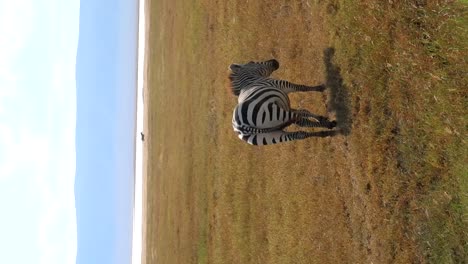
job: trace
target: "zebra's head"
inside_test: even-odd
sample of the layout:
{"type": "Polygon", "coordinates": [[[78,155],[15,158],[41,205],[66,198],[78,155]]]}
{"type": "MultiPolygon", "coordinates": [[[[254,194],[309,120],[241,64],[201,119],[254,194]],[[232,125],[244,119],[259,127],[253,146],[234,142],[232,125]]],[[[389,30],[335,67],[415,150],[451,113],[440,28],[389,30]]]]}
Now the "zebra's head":
{"type": "Polygon", "coordinates": [[[279,62],[275,59],[261,62],[255,62],[251,61],[245,64],[231,64],[229,67],[231,73],[229,77],[231,82],[231,89],[234,95],[238,96],[243,88],[249,87],[248,86],[259,78],[265,78],[271,75],[271,73],[279,68],[279,62]]]}

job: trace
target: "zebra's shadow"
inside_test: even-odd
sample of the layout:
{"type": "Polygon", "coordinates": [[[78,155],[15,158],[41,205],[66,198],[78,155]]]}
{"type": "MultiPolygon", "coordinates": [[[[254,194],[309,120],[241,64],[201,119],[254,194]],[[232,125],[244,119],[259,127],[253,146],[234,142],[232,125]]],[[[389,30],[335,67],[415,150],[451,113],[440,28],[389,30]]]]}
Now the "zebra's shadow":
{"type": "Polygon", "coordinates": [[[348,135],[351,133],[352,121],[350,109],[350,102],[349,93],[346,87],[343,83],[343,79],[340,73],[340,68],[333,63],[333,57],[335,52],[335,48],[328,48],[324,50],[324,61],[326,68],[326,85],[330,92],[328,107],[328,112],[335,112],[336,116],[337,126],[338,130],[344,135],[348,135]]]}

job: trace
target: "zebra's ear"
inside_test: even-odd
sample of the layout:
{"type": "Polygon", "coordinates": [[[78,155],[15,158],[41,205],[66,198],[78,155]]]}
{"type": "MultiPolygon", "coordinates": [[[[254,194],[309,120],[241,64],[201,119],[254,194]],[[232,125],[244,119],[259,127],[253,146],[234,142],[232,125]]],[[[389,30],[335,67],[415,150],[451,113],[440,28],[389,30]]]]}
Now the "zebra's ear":
{"type": "Polygon", "coordinates": [[[234,72],[235,72],[242,67],[239,66],[241,65],[235,64],[231,64],[229,67],[230,70],[234,72]]]}

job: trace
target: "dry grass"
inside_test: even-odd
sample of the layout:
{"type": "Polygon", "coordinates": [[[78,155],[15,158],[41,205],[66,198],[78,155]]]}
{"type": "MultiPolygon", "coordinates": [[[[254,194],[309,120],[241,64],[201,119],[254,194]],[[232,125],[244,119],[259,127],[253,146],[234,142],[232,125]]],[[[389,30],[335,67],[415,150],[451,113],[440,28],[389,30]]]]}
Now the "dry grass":
{"type": "Polygon", "coordinates": [[[181,1],[155,0],[147,3],[149,13],[145,97],[146,116],[145,175],[145,244],[144,259],[149,263],[462,263],[467,259],[468,186],[467,119],[467,8],[461,2],[447,1],[342,1],[325,0],[281,1],[181,1]],[[328,83],[329,91],[323,95],[315,93],[292,95],[293,104],[316,112],[335,116],[347,135],[323,139],[311,139],[288,144],[255,148],[239,140],[232,131],[230,119],[236,101],[227,90],[227,68],[230,63],[273,58],[279,59],[281,66],[275,77],[306,84],[328,83]]]}

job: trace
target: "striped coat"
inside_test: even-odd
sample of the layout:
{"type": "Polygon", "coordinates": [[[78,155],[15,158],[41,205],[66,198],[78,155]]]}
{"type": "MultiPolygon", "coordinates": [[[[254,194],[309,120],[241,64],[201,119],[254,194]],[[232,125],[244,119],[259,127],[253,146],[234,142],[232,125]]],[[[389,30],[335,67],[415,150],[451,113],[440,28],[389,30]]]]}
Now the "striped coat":
{"type": "Polygon", "coordinates": [[[234,109],[232,121],[233,129],[237,133],[239,138],[253,145],[266,145],[295,140],[303,139],[315,136],[327,136],[331,133],[298,131],[296,132],[287,132],[283,130],[292,123],[302,127],[324,127],[330,129],[336,126],[336,121],[330,121],[325,117],[313,114],[306,110],[297,110],[291,108],[288,92],[324,91],[325,86],[321,85],[315,86],[298,85],[282,80],[273,79],[269,77],[272,72],[279,68],[279,64],[275,59],[263,62],[251,62],[242,65],[233,63],[230,67],[231,72],[230,77],[232,93],[238,97],[238,104],[234,109]]]}

